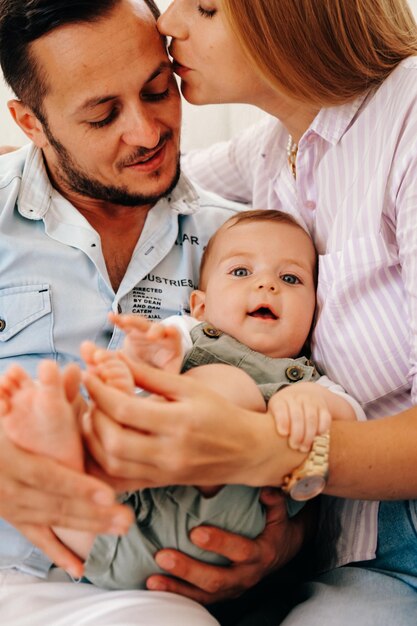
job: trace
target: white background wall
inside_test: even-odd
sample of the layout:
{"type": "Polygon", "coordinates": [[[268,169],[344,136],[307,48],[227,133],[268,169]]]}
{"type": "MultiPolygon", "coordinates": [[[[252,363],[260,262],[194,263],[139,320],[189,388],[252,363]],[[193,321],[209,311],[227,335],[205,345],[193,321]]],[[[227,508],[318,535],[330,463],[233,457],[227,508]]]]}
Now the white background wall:
{"type": "MultiPolygon", "coordinates": [[[[194,147],[201,147],[222,139],[226,139],[260,118],[264,114],[255,108],[243,105],[228,105],[202,106],[196,107],[184,102],[183,129],[183,138],[182,145],[185,150],[194,147]]],[[[12,96],[1,79],[0,82],[0,145],[10,144],[15,145],[21,145],[26,142],[26,138],[20,131],[11,118],[6,105],[7,100],[12,96]]],[[[162,11],[169,5],[171,0],[156,0],[162,11]]],[[[417,0],[409,0],[409,3],[417,17],[417,0]]]]}

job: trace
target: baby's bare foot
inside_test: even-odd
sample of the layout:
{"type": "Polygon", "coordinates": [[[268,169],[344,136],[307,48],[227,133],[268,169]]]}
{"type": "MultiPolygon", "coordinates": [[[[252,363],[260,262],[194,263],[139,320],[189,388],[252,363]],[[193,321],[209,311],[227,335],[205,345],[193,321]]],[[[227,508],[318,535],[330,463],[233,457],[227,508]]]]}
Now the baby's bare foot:
{"type": "Polygon", "coordinates": [[[38,381],[34,382],[28,377],[20,377],[13,373],[11,379],[15,387],[11,389],[9,400],[9,411],[2,419],[6,433],[16,444],[27,450],[53,458],[81,472],[83,468],[83,449],[76,415],[66,396],[63,377],[58,368],[57,364],[51,361],[43,361],[38,368],[38,381]]]}
{"type": "Polygon", "coordinates": [[[19,365],[12,365],[0,378],[0,416],[4,416],[10,409],[10,401],[14,393],[25,385],[33,385],[33,381],[25,371],[19,365]]]}
{"type": "Polygon", "coordinates": [[[118,352],[114,351],[108,351],[97,347],[94,343],[85,341],[81,346],[81,354],[91,372],[98,376],[102,381],[110,386],[132,395],[135,391],[135,385],[133,376],[127,363],[120,358],[118,352]]]}

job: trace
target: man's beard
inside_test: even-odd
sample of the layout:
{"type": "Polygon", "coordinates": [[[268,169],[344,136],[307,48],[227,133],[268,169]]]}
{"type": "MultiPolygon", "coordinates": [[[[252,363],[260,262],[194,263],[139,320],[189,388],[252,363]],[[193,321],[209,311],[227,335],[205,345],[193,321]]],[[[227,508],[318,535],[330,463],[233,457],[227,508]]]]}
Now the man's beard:
{"type": "MultiPolygon", "coordinates": [[[[178,154],[175,172],[169,184],[162,190],[154,194],[146,194],[132,193],[124,186],[105,185],[99,181],[84,174],[77,166],[73,158],[68,151],[52,133],[47,123],[43,121],[43,128],[49,142],[55,151],[57,159],[57,167],[55,173],[59,181],[71,190],[80,195],[122,206],[140,206],[153,205],[162,197],[167,196],[175,187],[180,177],[180,159],[178,154]]],[[[146,153],[156,151],[150,151],[143,148],[138,148],[135,154],[129,158],[129,163],[134,163],[138,158],[146,156],[146,153]]],[[[161,138],[159,143],[161,146],[172,138],[172,132],[168,131],[161,138]]],[[[158,180],[159,172],[155,171],[153,175],[154,181],[158,180]]]]}

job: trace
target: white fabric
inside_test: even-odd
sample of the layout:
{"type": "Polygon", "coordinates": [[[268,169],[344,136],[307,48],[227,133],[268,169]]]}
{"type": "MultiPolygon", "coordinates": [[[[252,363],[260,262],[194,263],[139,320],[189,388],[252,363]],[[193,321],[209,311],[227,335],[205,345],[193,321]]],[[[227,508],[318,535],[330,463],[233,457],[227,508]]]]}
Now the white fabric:
{"type": "Polygon", "coordinates": [[[316,382],[333,393],[341,397],[347,401],[351,406],[355,413],[357,421],[366,421],[366,415],[362,407],[358,401],[350,395],[346,393],[341,385],[339,385],[328,378],[328,377],[324,375],[319,378],[320,379],[316,382]]]}
{"type": "Polygon", "coordinates": [[[137,591],[106,591],[84,583],[75,584],[62,570],[52,569],[46,581],[42,579],[15,571],[0,571],[0,625],[5,626],[215,626],[219,623],[200,605],[179,595],[163,592],[137,591]]]}
{"type": "Polygon", "coordinates": [[[182,315],[170,316],[161,321],[161,324],[165,326],[171,326],[175,327],[180,334],[181,338],[182,350],[182,357],[192,348],[191,331],[194,327],[201,322],[189,315],[182,315]]]}

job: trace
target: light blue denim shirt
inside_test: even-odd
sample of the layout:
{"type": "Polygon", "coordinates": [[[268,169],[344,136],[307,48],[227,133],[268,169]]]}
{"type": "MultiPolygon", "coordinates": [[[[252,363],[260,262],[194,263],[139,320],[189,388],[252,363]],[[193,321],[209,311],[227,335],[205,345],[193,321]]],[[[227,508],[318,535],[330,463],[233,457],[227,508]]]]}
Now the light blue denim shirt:
{"type": "MultiPolygon", "coordinates": [[[[99,235],[76,209],[52,187],[45,169],[41,152],[30,144],[16,152],[0,157],[0,373],[16,361],[34,376],[40,358],[54,359],[62,366],[70,362],[80,362],[79,344],[88,339],[111,350],[120,347],[123,335],[119,329],[113,329],[107,319],[109,311],[128,313],[135,312],[156,320],[189,311],[189,293],[197,285],[201,255],[209,237],[228,218],[245,207],[195,188],[183,175],[172,194],[158,202],[149,213],[125,275],[116,294],[112,288],[103,257],[99,235]]],[[[44,577],[50,566],[50,561],[7,523],[0,519],[0,569],[13,568],[44,577]]]]}

